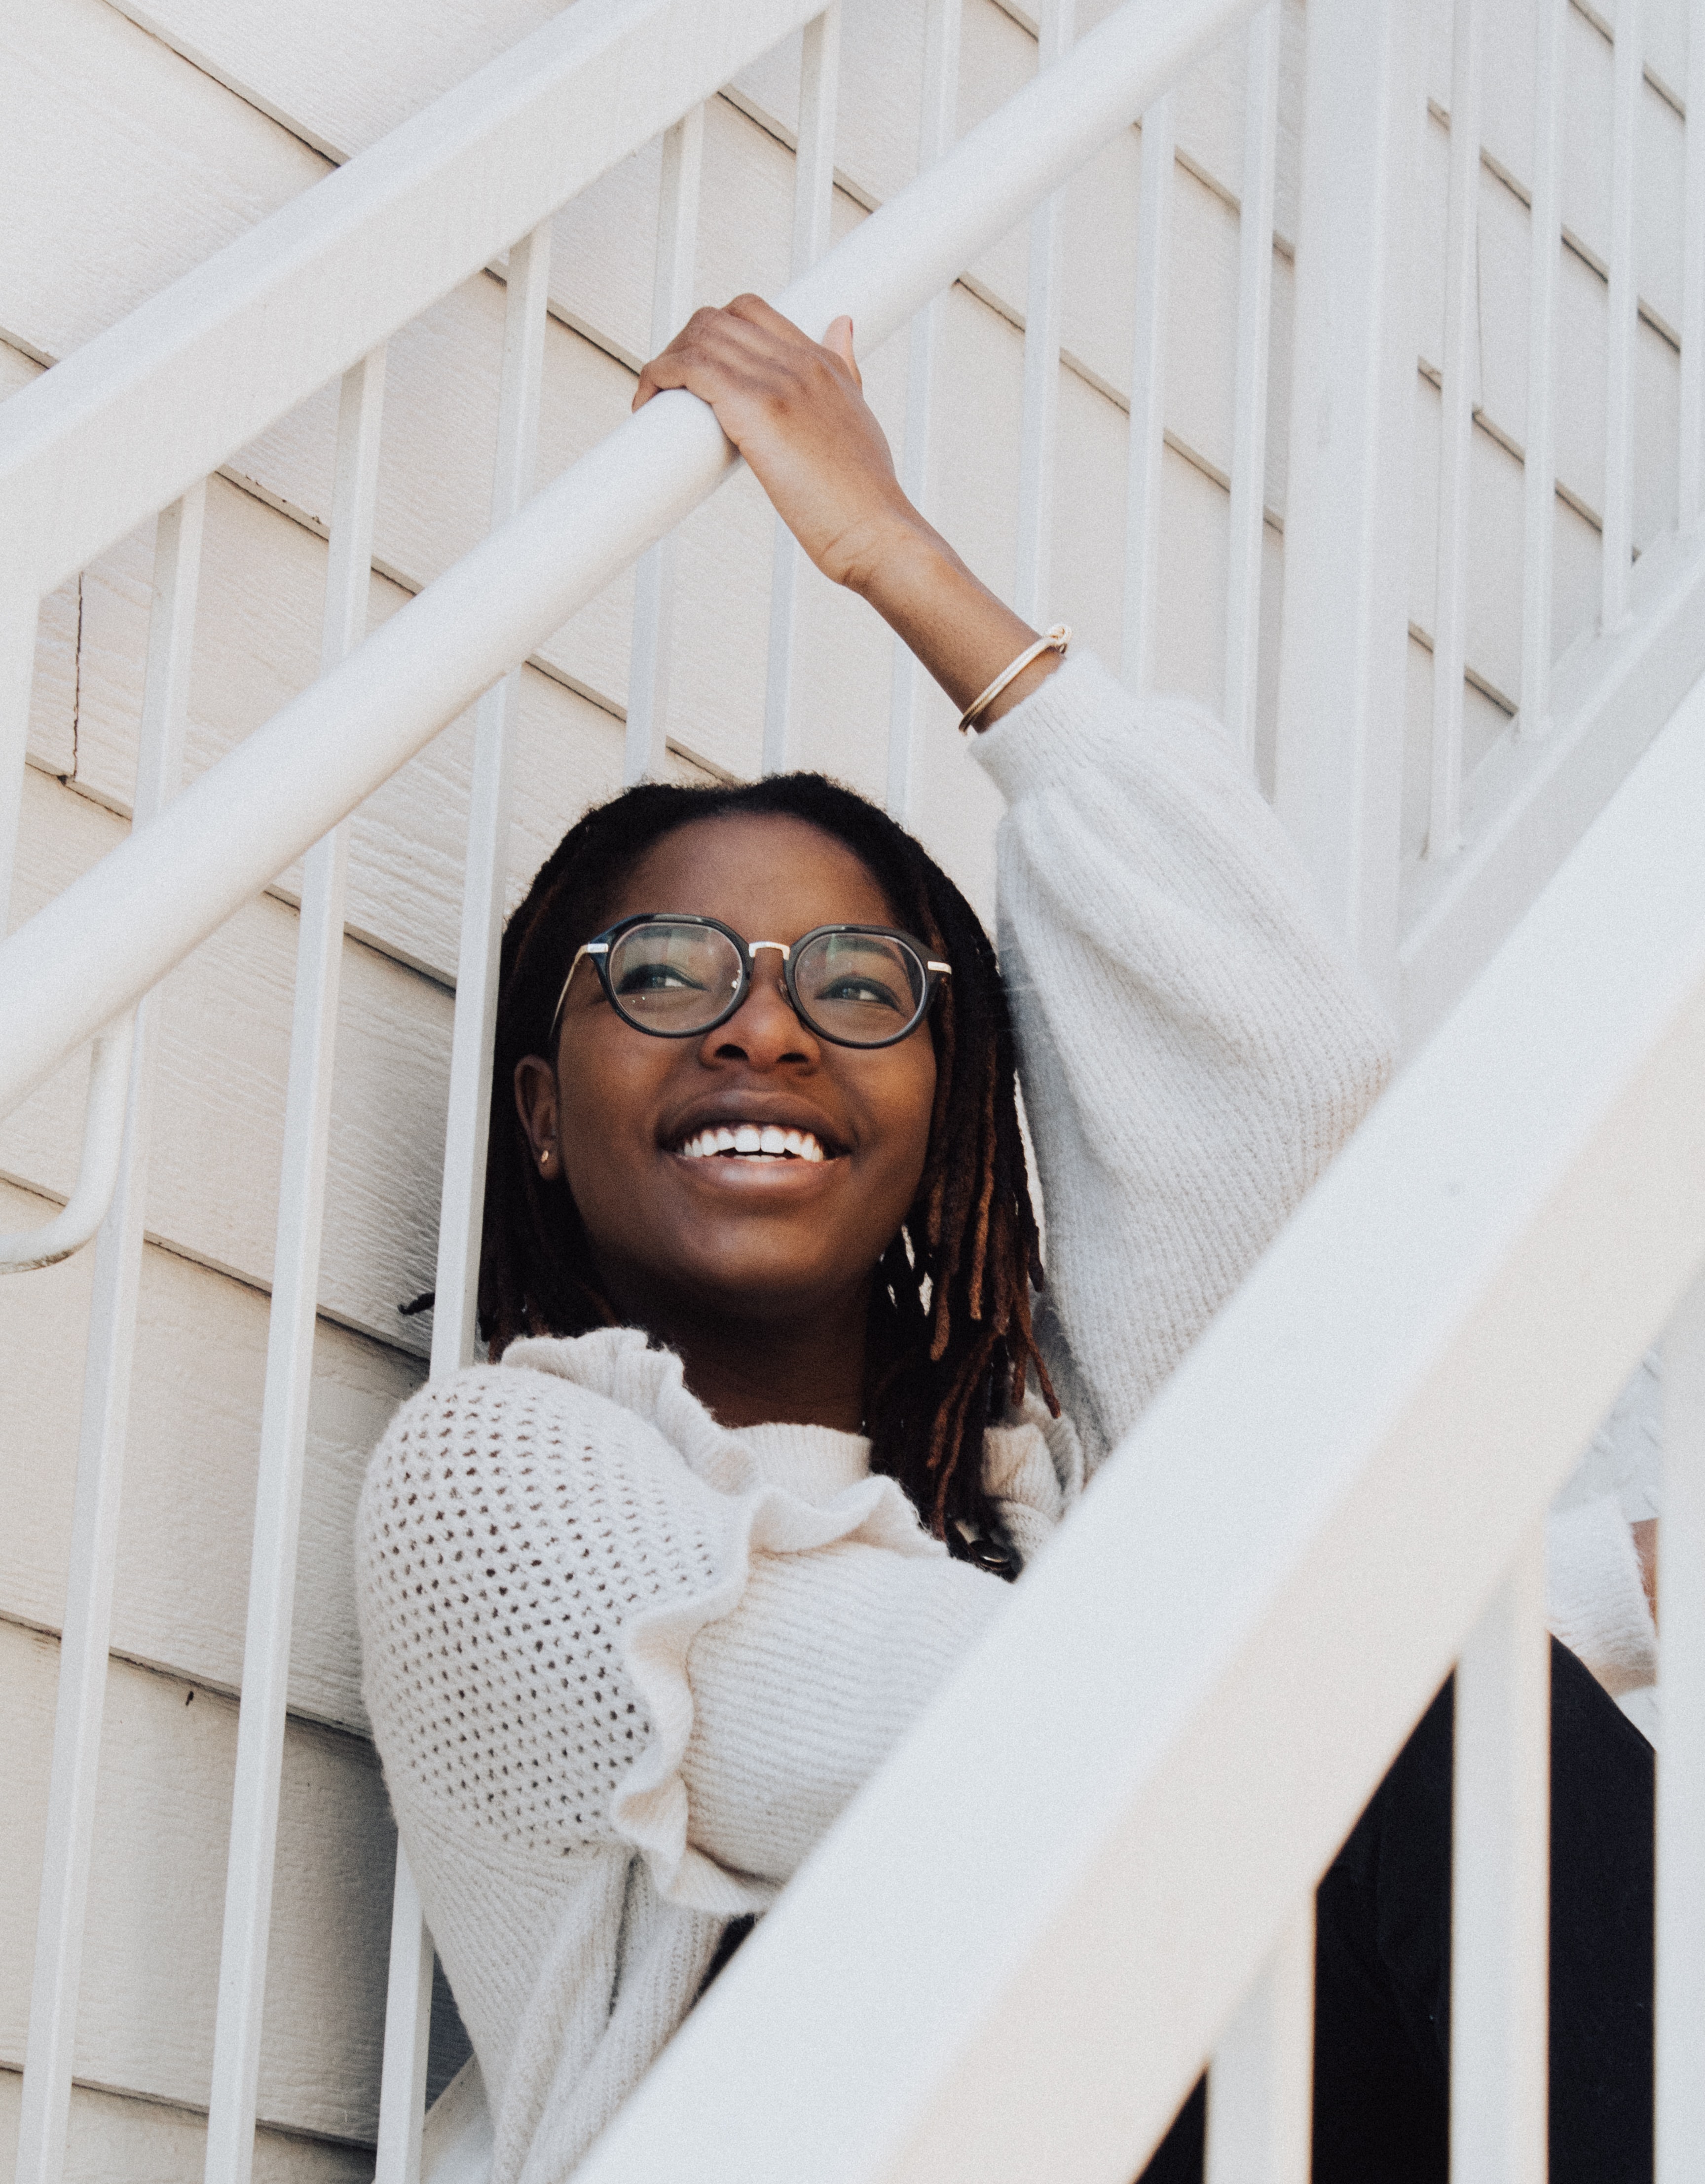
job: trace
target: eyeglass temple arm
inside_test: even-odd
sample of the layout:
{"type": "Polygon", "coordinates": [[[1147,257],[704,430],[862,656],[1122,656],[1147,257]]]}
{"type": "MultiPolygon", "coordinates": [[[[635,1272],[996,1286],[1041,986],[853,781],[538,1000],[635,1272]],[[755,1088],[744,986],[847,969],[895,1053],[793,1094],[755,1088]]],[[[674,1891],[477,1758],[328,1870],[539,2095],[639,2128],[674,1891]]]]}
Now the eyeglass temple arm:
{"type": "Polygon", "coordinates": [[[550,1036],[554,1037],[574,976],[581,960],[588,956],[604,956],[609,954],[609,943],[602,941],[585,943],[577,950],[558,996],[552,1017],[550,1036]]]}

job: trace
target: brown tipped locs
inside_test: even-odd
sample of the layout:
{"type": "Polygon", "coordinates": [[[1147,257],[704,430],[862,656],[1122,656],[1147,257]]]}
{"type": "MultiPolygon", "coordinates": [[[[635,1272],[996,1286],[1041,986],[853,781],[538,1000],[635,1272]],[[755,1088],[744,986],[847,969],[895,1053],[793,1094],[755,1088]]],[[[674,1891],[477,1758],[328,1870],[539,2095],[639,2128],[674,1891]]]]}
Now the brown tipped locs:
{"type": "Polygon", "coordinates": [[[938,1063],[936,1089],[925,1167],[911,1209],[878,1263],[867,1347],[866,1412],[874,1468],[898,1480],[951,1552],[963,1552],[960,1522],[979,1532],[995,1529],[981,1479],[983,1429],[1022,1401],[1029,1373],[1058,1412],[1032,1329],[1030,1297],[1043,1275],[1016,1097],[1013,1042],[1007,1003],[992,945],[965,897],[913,838],[866,799],[818,774],[794,773],[740,787],[637,786],[585,815],[549,858],[506,928],[502,949],[479,1295],[480,1328],[494,1357],[521,1335],[573,1334],[615,1323],[585,1229],[564,1181],[542,1174],[510,1095],[516,1064],[543,1045],[566,961],[593,933],[629,871],[655,843],[691,821],[733,815],[804,819],[850,849],[872,873],[901,922],[954,965],[928,1023],[938,1063]]]}

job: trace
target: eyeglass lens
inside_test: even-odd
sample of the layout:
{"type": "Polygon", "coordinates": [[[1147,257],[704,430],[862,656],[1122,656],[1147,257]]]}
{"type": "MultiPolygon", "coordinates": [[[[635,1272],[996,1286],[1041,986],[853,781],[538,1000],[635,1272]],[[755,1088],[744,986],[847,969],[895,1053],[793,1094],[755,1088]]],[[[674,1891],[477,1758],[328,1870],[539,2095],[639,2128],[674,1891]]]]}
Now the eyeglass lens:
{"type": "MultiPolygon", "coordinates": [[[[611,993],[621,1012],[638,1028],[663,1036],[684,1036],[709,1028],[724,1013],[739,982],[742,956],[727,935],[713,927],[655,919],[631,928],[614,943],[605,964],[611,993]]],[[[853,1045],[876,1045],[893,1039],[916,1017],[928,989],[924,967],[910,948],[882,934],[827,933],[818,936],[793,958],[794,985],[801,1013],[811,1026],[833,1041],[853,1045]]]]}

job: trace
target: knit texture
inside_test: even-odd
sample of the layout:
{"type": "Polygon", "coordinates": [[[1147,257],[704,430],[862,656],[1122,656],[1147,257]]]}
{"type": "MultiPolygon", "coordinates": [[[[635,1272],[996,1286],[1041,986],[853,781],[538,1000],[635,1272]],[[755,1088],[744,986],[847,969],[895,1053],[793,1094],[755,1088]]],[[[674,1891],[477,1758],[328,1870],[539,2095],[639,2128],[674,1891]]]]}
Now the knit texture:
{"type": "Polygon", "coordinates": [[[1613,1696],[1619,1696],[1656,1682],[1658,1669],[1658,1638],[1629,1524],[1615,1496],[1603,1496],[1555,1514],[1547,1525],[1547,1620],[1554,1635],[1585,1662],[1613,1696]]]}
{"type": "MultiPolygon", "coordinates": [[[[1008,1597],[1000,1580],[947,1557],[859,1437],[786,1424],[729,1433],[683,1387],[680,1362],[629,1329],[512,1345],[503,1362],[431,1384],[399,1411],[371,1465],[358,1522],[357,1570],[368,1708],[403,1838],[496,2116],[495,2184],[560,2184],[691,2006],[727,1919],[768,1903],[1008,1597]]],[[[1281,1226],[1373,1098],[1391,1067],[1389,1027],[1318,921],[1295,853],[1215,722],[1194,705],[1134,702],[1091,658],[1078,655],[978,744],[1010,805],[999,839],[1000,938],[1046,1216],[1049,1280],[1038,1327],[1068,1415],[1052,1421],[1036,1403],[986,1436],[983,1474],[1016,1547],[1032,1561],[1099,1463],[1281,1226]]],[[[1573,1566],[1578,1597],[1603,1593],[1604,1539],[1573,1566]]],[[[1591,1607],[1571,1627],[1591,1658],[1591,1607]]]]}

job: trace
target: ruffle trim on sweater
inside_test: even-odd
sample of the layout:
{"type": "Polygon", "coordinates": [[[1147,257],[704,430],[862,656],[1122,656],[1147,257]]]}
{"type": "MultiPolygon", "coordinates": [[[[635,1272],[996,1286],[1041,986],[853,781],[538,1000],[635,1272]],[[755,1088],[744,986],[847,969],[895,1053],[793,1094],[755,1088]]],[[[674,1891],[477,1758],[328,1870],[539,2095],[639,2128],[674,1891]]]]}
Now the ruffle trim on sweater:
{"type": "Polygon", "coordinates": [[[766,1908],[778,1892],[774,1884],[732,1872],[692,1845],[690,1807],[683,1768],[695,1717],[687,1657],[698,1633],[737,1610],[748,1585],[754,1554],[797,1554],[844,1543],[863,1544],[907,1555],[941,1557],[945,1548],[924,1530],[911,1502],[894,1479],[871,1475],[819,1507],[761,1479],[758,1459],[685,1388],[680,1357],[649,1347],[640,1329],[610,1329],[577,1338],[542,1338],[513,1344],[503,1363],[556,1373],[646,1418],[673,1445],[699,1478],[731,1496],[727,1535],[717,1548],[717,1575],[703,1591],[639,1611],[622,1628],[621,1658],[652,1724],[652,1739],[615,1791],[610,1812],[616,1832],[643,1856],[660,1897],[682,1907],[730,1919],[766,1908]]]}

